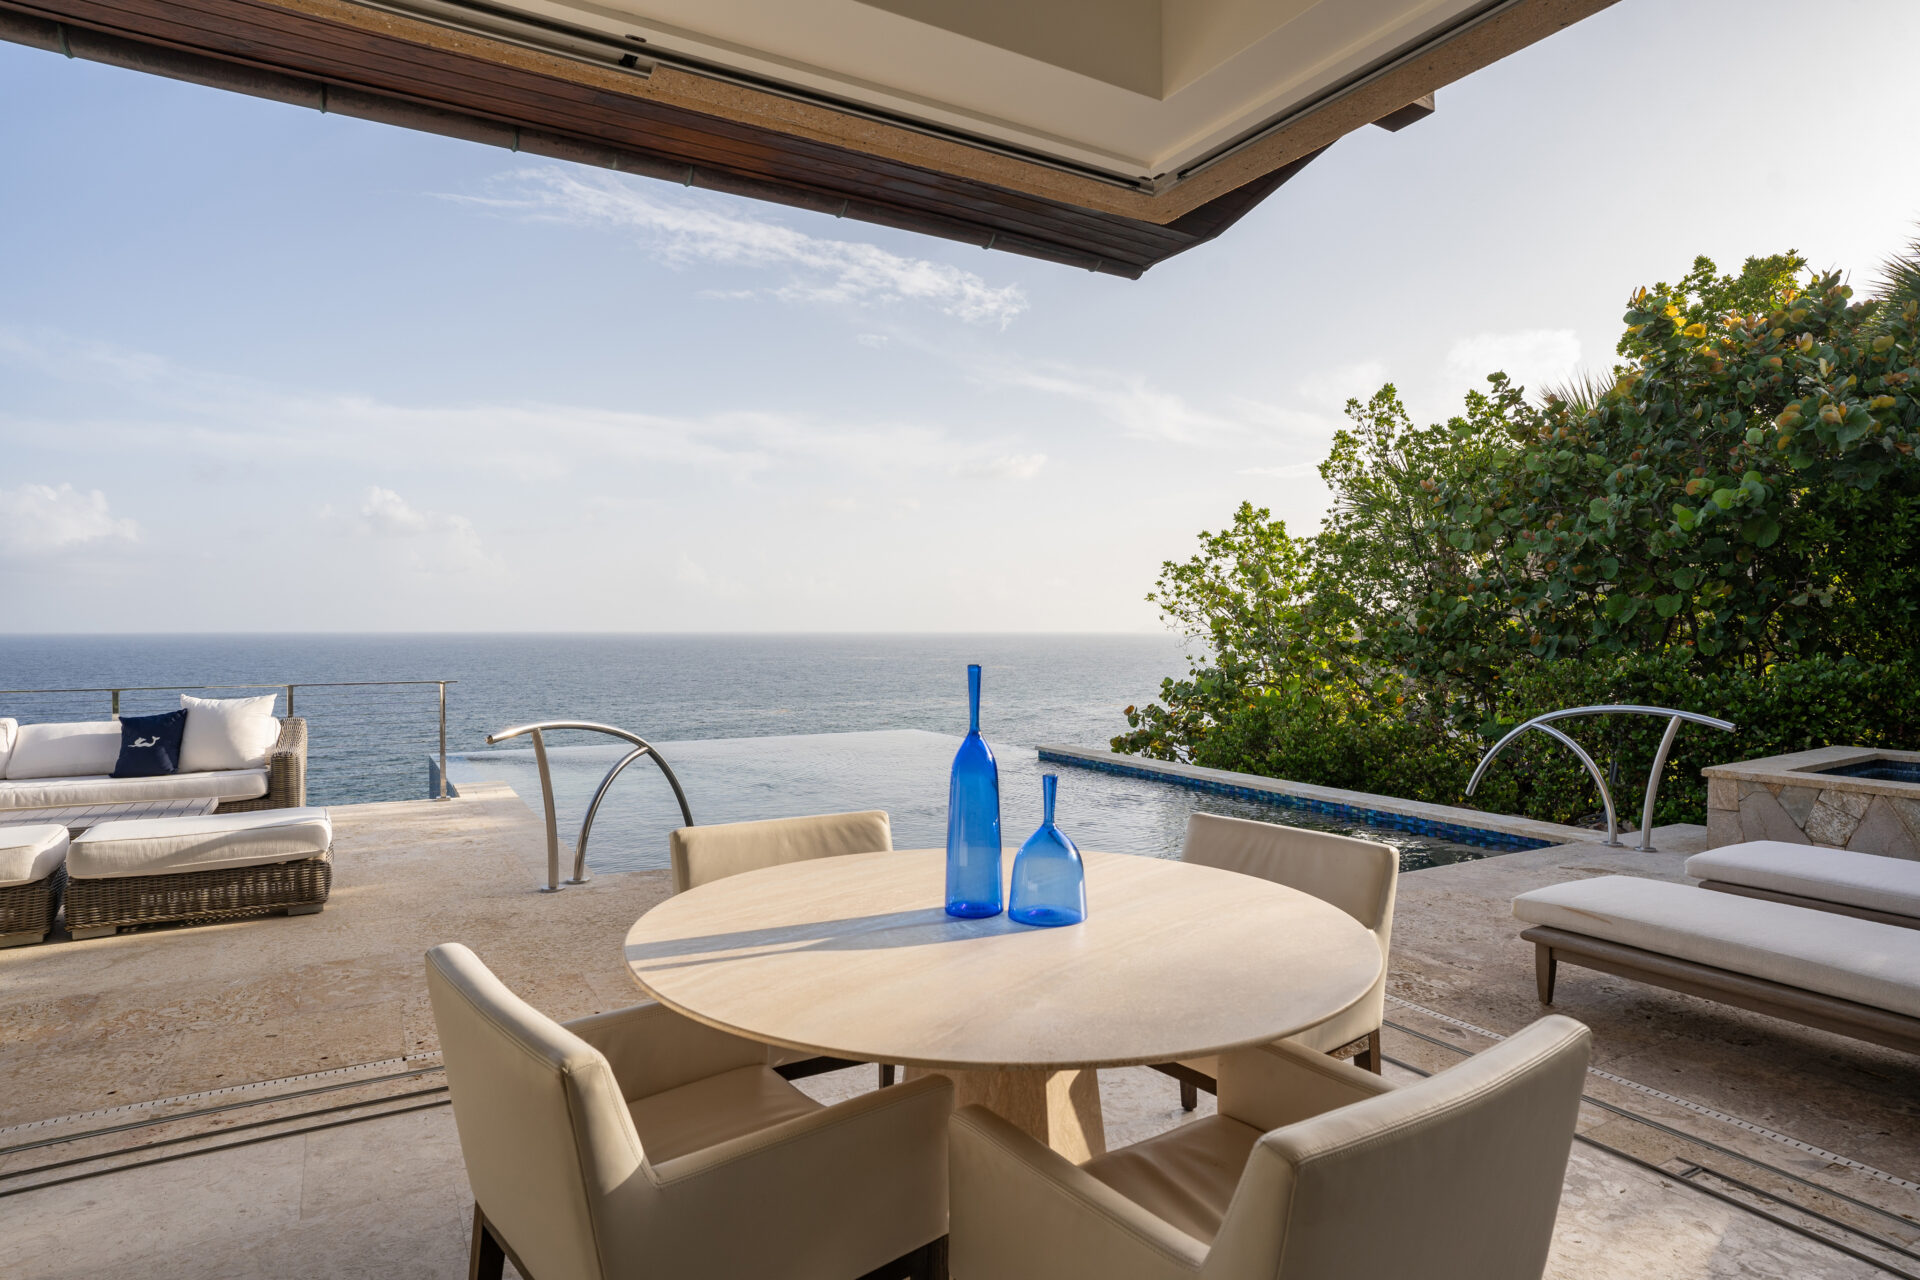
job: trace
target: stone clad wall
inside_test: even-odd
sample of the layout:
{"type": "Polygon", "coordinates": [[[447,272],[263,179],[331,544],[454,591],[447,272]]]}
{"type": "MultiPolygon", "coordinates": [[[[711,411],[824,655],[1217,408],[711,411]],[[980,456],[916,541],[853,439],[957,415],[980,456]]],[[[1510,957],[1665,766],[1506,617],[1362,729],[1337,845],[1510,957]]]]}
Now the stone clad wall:
{"type": "Polygon", "coordinates": [[[1800,757],[1779,758],[1708,768],[1708,834],[1710,847],[1755,840],[1775,840],[1920,860],[1920,798],[1888,792],[1916,792],[1918,787],[1848,778],[1810,776],[1804,764],[1788,769],[1779,767],[1800,757]]]}

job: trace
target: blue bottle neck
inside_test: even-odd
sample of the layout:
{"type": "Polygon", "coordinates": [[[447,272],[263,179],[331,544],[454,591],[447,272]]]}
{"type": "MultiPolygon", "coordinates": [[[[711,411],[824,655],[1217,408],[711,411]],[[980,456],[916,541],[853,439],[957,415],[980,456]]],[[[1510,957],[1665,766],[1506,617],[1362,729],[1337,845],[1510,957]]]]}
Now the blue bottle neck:
{"type": "Polygon", "coordinates": [[[977,665],[969,665],[968,670],[970,725],[969,731],[970,735],[979,735],[980,726],[981,668],[977,665]]]}

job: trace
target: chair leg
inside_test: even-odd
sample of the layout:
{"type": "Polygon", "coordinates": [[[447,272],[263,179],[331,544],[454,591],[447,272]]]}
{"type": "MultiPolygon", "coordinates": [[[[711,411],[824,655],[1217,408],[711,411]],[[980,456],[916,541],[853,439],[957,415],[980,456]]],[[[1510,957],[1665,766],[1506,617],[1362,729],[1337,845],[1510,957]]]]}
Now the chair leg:
{"type": "Polygon", "coordinates": [[[1365,1047],[1355,1054],[1353,1061],[1354,1065],[1378,1075],[1383,1074],[1381,1030],[1377,1028],[1367,1034],[1365,1047]]]}
{"type": "Polygon", "coordinates": [[[949,1280],[948,1263],[948,1237],[943,1236],[862,1276],[858,1280],[949,1280]]]}
{"type": "Polygon", "coordinates": [[[1204,1090],[1210,1094],[1217,1093],[1217,1084],[1214,1079],[1194,1069],[1178,1063],[1151,1064],[1152,1069],[1179,1081],[1181,1105],[1185,1111],[1196,1110],[1199,1090],[1204,1090]]]}
{"type": "Polygon", "coordinates": [[[1557,969],[1557,960],[1550,946],[1543,943],[1536,943],[1536,978],[1539,1001],[1543,1004],[1552,1005],[1557,969]]]}
{"type": "Polygon", "coordinates": [[[909,1280],[949,1280],[949,1261],[948,1236],[943,1236],[917,1250],[909,1280]]]}
{"type": "Polygon", "coordinates": [[[492,1233],[477,1202],[474,1209],[468,1280],[503,1280],[505,1259],[505,1252],[492,1233]]]}
{"type": "Polygon", "coordinates": [[[894,1064],[886,1063],[879,1063],[878,1068],[878,1075],[879,1087],[883,1089],[891,1086],[895,1083],[896,1073],[896,1068],[894,1064]]]}

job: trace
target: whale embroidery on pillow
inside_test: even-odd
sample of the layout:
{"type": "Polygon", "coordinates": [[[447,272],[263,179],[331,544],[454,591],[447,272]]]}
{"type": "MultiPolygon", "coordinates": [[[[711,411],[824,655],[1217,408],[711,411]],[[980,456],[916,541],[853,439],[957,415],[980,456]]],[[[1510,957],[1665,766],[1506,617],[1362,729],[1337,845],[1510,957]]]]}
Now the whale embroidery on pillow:
{"type": "Polygon", "coordinates": [[[177,773],[187,714],[184,709],[155,715],[121,718],[121,748],[112,776],[118,778],[166,776],[177,773]]]}

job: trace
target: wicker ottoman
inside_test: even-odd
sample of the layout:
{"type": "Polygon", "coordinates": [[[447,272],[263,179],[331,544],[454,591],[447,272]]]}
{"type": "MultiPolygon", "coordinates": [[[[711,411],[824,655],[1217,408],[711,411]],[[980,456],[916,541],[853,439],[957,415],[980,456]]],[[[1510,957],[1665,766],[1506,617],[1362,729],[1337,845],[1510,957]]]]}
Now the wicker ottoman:
{"type": "Polygon", "coordinates": [[[52,929],[66,877],[64,862],[69,847],[66,828],[53,824],[0,826],[0,948],[38,943],[52,929]]]}
{"type": "Polygon", "coordinates": [[[74,939],[104,937],[124,926],[166,922],[219,920],[275,912],[298,915],[320,912],[329,894],[331,877],[331,828],[326,809],[295,808],[241,813],[105,822],[74,838],[67,855],[66,922],[74,939]]]}

